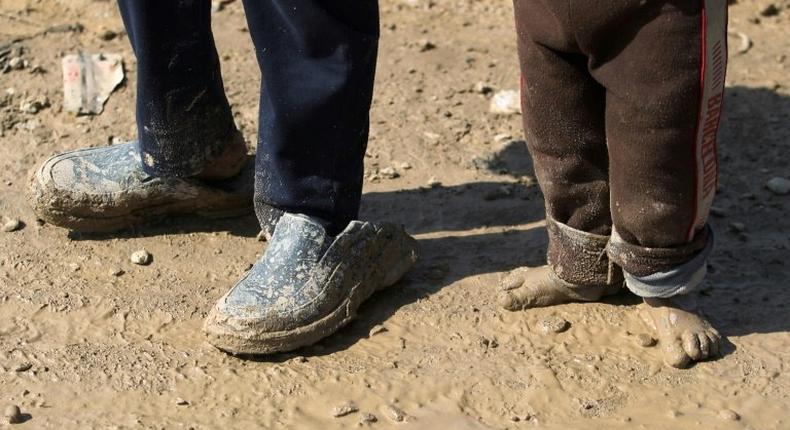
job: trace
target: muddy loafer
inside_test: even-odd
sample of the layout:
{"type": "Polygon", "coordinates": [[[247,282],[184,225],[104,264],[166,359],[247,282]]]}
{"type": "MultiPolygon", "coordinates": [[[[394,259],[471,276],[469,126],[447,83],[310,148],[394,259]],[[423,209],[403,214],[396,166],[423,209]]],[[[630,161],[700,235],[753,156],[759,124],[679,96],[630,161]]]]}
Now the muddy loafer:
{"type": "Polygon", "coordinates": [[[252,212],[252,204],[254,164],[251,156],[247,165],[238,175],[225,180],[208,182],[193,178],[168,178],[152,177],[143,172],[138,145],[134,142],[105,147],[82,149],[54,156],[43,163],[33,176],[32,183],[31,204],[39,217],[52,224],[79,231],[109,231],[123,228],[173,215],[184,214],[218,217],[240,215],[252,212]]]}
{"type": "Polygon", "coordinates": [[[235,354],[268,354],[288,351],[312,344],[330,335],[353,319],[359,306],[375,292],[394,284],[411,268],[417,258],[417,243],[401,227],[390,224],[353,221],[344,231],[334,238],[326,234],[322,226],[305,216],[285,213],[278,223],[266,252],[241,281],[219,300],[206,319],[203,329],[210,343],[220,349],[235,354]]]}

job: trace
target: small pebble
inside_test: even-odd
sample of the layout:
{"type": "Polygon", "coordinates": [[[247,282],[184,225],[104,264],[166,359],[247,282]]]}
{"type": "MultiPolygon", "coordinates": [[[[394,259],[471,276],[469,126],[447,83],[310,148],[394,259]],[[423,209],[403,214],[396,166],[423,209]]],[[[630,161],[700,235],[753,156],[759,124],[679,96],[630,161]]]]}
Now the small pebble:
{"type": "Polygon", "coordinates": [[[437,133],[431,132],[424,132],[423,135],[427,141],[431,143],[435,143],[439,141],[441,139],[441,135],[437,133]]]}
{"type": "Polygon", "coordinates": [[[101,40],[108,41],[115,39],[118,35],[118,33],[112,30],[109,30],[109,29],[104,31],[99,34],[99,37],[101,40]]]}
{"type": "Polygon", "coordinates": [[[15,424],[23,422],[23,416],[20,409],[17,405],[10,405],[5,408],[4,413],[4,417],[8,424],[15,424]]]}
{"type": "Polygon", "coordinates": [[[473,87],[473,92],[485,95],[492,93],[494,90],[493,86],[487,83],[483,82],[477,82],[473,87]]]}
{"type": "Polygon", "coordinates": [[[176,398],[176,402],[175,400],[176,405],[181,406],[185,406],[189,405],[189,402],[186,400],[179,397],[180,398],[176,398]]]}
{"type": "Polygon", "coordinates": [[[11,219],[4,223],[2,229],[5,232],[12,232],[20,230],[23,226],[22,222],[18,219],[11,219]]]}
{"type": "Polygon", "coordinates": [[[397,422],[403,422],[406,418],[405,412],[393,405],[388,405],[386,408],[386,414],[392,421],[397,422]]]}
{"type": "Polygon", "coordinates": [[[644,333],[641,333],[637,335],[635,339],[637,344],[642,347],[651,347],[655,345],[656,345],[657,341],[656,339],[649,335],[644,333]]]}
{"type": "Polygon", "coordinates": [[[385,326],[381,325],[375,325],[369,332],[369,337],[372,337],[378,334],[380,334],[388,331],[388,330],[385,326]]]}
{"type": "Polygon", "coordinates": [[[22,363],[14,369],[16,373],[17,372],[24,372],[29,370],[32,368],[32,364],[30,363],[22,363]]]}
{"type": "Polygon", "coordinates": [[[256,237],[257,241],[261,242],[265,242],[268,241],[268,235],[265,230],[261,230],[257,235],[256,237]]]}
{"type": "Polygon", "coordinates": [[[723,409],[719,411],[719,417],[724,420],[732,421],[736,421],[740,420],[740,418],[739,414],[732,410],[728,409],[723,409]]]}
{"type": "Polygon", "coordinates": [[[537,324],[539,330],[542,334],[559,333],[563,332],[569,329],[570,324],[567,320],[555,315],[551,315],[540,319],[537,324]]]}
{"type": "Polygon", "coordinates": [[[146,265],[150,264],[152,257],[150,253],[144,250],[140,250],[131,254],[130,260],[133,264],[140,265],[146,265]]]}
{"type": "Polygon", "coordinates": [[[109,271],[109,275],[115,277],[119,277],[126,273],[125,272],[123,269],[119,268],[114,268],[109,271]]]}
{"type": "Polygon", "coordinates": [[[379,173],[381,176],[387,179],[394,179],[400,177],[400,174],[392,167],[385,167],[380,170],[379,173]]]}
{"type": "Polygon", "coordinates": [[[360,420],[360,424],[365,424],[374,423],[378,421],[378,419],[374,414],[368,413],[364,413],[360,420]]]}
{"type": "Polygon", "coordinates": [[[746,227],[744,223],[738,222],[733,222],[729,224],[729,228],[733,231],[739,233],[745,231],[746,227]]]}
{"type": "Polygon", "coordinates": [[[521,113],[521,100],[519,91],[513,90],[504,90],[496,93],[491,100],[489,108],[491,113],[503,115],[512,115],[521,113]]]}
{"type": "Polygon", "coordinates": [[[780,195],[785,195],[790,193],[790,180],[782,177],[774,177],[767,182],[765,187],[775,194],[780,195]]]}
{"type": "Polygon", "coordinates": [[[346,416],[359,411],[359,409],[354,402],[349,401],[343,404],[336,406],[332,409],[332,417],[338,418],[346,416]]]}
{"type": "Polygon", "coordinates": [[[24,113],[35,114],[45,108],[50,106],[48,99],[44,98],[37,98],[35,99],[30,99],[24,100],[20,103],[19,110],[24,113]]]}
{"type": "Polygon", "coordinates": [[[15,70],[23,69],[25,66],[25,61],[20,57],[13,57],[7,62],[8,66],[12,69],[17,69],[15,70]]]}
{"type": "Polygon", "coordinates": [[[436,188],[440,186],[441,186],[441,182],[435,177],[432,177],[428,180],[427,185],[430,188],[436,188]]]}
{"type": "Polygon", "coordinates": [[[417,42],[420,52],[424,52],[435,49],[436,45],[432,42],[426,39],[422,39],[417,42]]]}
{"type": "Polygon", "coordinates": [[[766,17],[770,17],[778,15],[780,13],[780,9],[774,3],[770,3],[761,10],[760,11],[760,15],[766,17]]]}

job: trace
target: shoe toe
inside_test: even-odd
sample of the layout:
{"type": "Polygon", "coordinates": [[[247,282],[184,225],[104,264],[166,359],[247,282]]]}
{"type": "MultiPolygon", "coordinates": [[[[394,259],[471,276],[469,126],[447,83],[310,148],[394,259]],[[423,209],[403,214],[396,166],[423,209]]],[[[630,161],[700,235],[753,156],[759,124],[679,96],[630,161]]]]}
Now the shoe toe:
{"type": "Polygon", "coordinates": [[[210,343],[223,350],[231,352],[263,353],[280,352],[312,343],[334,332],[353,318],[359,305],[378,289],[396,282],[413,263],[417,254],[416,243],[399,229],[354,221],[337,237],[328,236],[320,225],[303,216],[285,213],[280,219],[265,253],[241,281],[219,300],[206,319],[204,330],[210,343]]]}
{"type": "Polygon", "coordinates": [[[62,154],[53,157],[46,161],[42,167],[39,180],[47,186],[63,190],[67,190],[74,189],[79,183],[76,173],[78,163],[75,156],[71,154],[62,154]]]}

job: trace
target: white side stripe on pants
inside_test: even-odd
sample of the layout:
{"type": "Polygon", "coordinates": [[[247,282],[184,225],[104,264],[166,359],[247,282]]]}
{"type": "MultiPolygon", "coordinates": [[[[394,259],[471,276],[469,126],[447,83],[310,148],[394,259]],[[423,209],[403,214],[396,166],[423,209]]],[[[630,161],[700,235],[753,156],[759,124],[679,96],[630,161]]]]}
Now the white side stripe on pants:
{"type": "Polygon", "coordinates": [[[694,144],[694,155],[696,164],[695,175],[696,180],[694,218],[688,233],[688,240],[692,240],[694,236],[706,223],[716,190],[718,171],[716,150],[718,129],[723,107],[724,88],[727,60],[727,0],[703,0],[703,10],[701,14],[701,42],[700,98],[697,129],[694,144]]]}

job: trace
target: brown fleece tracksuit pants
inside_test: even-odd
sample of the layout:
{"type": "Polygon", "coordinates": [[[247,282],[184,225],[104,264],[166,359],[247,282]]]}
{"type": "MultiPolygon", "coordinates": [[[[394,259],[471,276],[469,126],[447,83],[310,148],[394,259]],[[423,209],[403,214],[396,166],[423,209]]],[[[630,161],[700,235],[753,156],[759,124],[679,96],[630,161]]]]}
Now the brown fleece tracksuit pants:
{"type": "Polygon", "coordinates": [[[522,99],[527,140],[546,203],[549,237],[549,264],[561,279],[576,284],[605,285],[625,280],[630,289],[642,297],[667,297],[688,292],[702,281],[713,238],[706,222],[717,183],[716,136],[721,113],[726,62],[726,0],[514,0],[522,76],[522,99]]]}

